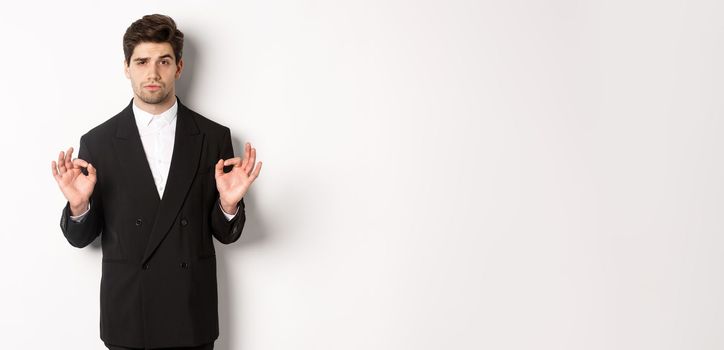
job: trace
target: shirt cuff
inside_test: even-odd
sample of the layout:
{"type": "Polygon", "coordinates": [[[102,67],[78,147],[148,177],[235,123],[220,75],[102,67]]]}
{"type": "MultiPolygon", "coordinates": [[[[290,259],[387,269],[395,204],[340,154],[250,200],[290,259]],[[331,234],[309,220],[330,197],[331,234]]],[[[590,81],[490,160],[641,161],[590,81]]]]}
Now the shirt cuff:
{"type": "Polygon", "coordinates": [[[83,220],[86,216],[90,209],[90,201],[87,208],[82,214],[80,214],[76,216],[70,216],[70,219],[75,222],[82,222],[83,220]]]}
{"type": "Polygon", "coordinates": [[[227,221],[231,221],[237,214],[239,210],[239,206],[237,205],[236,211],[234,214],[230,214],[226,213],[221,205],[220,201],[219,204],[219,206],[221,210],[225,217],[226,217],[227,221]]]}

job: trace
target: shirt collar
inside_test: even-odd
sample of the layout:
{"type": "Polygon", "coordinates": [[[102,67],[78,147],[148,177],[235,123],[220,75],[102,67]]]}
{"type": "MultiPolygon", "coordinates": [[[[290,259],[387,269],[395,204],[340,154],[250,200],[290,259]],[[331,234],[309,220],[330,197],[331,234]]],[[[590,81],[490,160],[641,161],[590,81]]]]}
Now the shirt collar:
{"type": "Polygon", "coordinates": [[[178,104],[178,99],[175,98],[174,104],[167,110],[157,115],[152,114],[142,110],[134,102],[132,106],[136,123],[139,129],[148,127],[152,121],[156,118],[170,124],[177,116],[178,104]]]}

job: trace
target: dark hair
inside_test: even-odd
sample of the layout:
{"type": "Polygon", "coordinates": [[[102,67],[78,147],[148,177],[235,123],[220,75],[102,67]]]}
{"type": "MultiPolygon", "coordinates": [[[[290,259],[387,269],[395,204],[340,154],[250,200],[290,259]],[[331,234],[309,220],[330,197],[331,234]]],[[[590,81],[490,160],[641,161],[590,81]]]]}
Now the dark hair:
{"type": "Polygon", "coordinates": [[[130,25],[126,31],[123,38],[123,46],[126,64],[130,65],[130,59],[135,48],[139,44],[143,42],[148,42],[159,43],[168,42],[172,47],[174,52],[176,63],[181,59],[182,55],[184,34],[176,28],[176,24],[172,18],[168,16],[157,14],[153,14],[144,16],[130,25]]]}

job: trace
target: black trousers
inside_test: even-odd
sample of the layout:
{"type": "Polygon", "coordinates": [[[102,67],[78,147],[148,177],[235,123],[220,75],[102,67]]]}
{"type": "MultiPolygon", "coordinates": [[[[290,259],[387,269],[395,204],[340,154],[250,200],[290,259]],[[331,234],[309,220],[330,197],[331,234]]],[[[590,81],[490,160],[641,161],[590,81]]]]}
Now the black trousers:
{"type": "MultiPolygon", "coordinates": [[[[199,346],[191,347],[184,347],[166,348],[162,348],[146,349],[149,350],[157,350],[155,349],[162,350],[213,350],[214,342],[212,342],[207,344],[199,346]]],[[[131,348],[116,346],[105,344],[109,350],[145,350],[140,348],[131,348]]]]}

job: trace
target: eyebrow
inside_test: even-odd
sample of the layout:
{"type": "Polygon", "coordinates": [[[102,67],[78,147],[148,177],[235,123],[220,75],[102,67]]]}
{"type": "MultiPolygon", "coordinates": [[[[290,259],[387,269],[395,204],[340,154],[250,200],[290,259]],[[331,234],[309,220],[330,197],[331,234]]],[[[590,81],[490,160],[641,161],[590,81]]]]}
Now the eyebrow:
{"type": "MultiPolygon", "coordinates": [[[[145,61],[150,59],[150,57],[138,57],[133,60],[134,62],[141,61],[145,61]]],[[[170,54],[167,54],[160,56],[159,59],[169,58],[173,59],[173,55],[172,57],[170,54]]]]}

